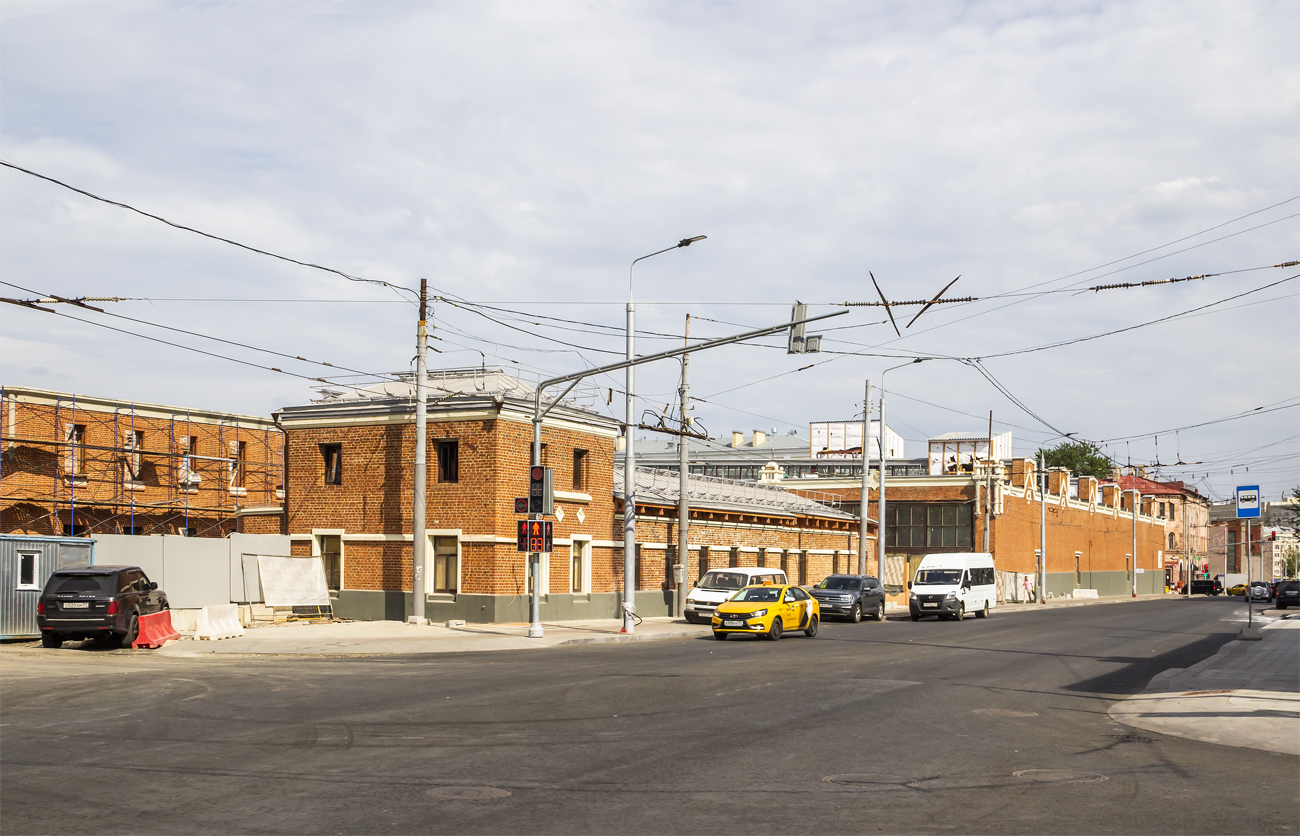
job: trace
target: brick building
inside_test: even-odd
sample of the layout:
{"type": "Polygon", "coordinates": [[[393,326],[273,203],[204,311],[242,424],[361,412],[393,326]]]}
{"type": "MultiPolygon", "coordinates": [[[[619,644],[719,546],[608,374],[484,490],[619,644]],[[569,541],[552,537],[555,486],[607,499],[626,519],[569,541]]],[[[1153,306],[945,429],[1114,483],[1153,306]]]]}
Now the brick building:
{"type": "MultiPolygon", "coordinates": [[[[338,615],[369,619],[403,619],[411,612],[414,407],[410,382],[383,384],[365,392],[331,393],[317,402],[278,410],[275,417],[286,432],[286,527],[296,553],[321,555],[338,615]]],[[[456,618],[476,622],[527,620],[526,555],[516,552],[513,498],[527,495],[532,436],[533,387],[501,371],[475,369],[432,373],[427,411],[428,429],[426,615],[435,620],[456,618]]],[[[542,423],[542,462],[555,473],[555,549],[541,564],[544,620],[617,616],[623,576],[621,497],[616,498],[614,458],[620,423],[567,400],[552,407],[542,423]]],[[[856,548],[856,520],[846,513],[805,500],[793,505],[782,491],[736,503],[720,499],[710,504],[705,494],[720,494],[716,486],[704,486],[692,515],[691,549],[711,566],[770,559],[795,562],[809,577],[844,560],[843,552],[856,548]]],[[[647,492],[640,502],[637,609],[643,615],[667,614],[666,565],[675,550],[675,501],[647,492]]],[[[687,562],[694,578],[702,566],[699,559],[687,562]]]]}
{"type": "Polygon", "coordinates": [[[1209,571],[1210,555],[1209,536],[1210,506],[1208,499],[1184,482],[1161,482],[1145,478],[1140,467],[1137,473],[1122,475],[1103,484],[1117,484],[1121,491],[1137,490],[1143,498],[1145,510],[1149,506],[1151,514],[1164,525],[1165,548],[1164,553],[1164,564],[1173,586],[1184,582],[1190,573],[1203,574],[1209,571]]]}
{"type": "MultiPolygon", "coordinates": [[[[882,579],[892,601],[905,604],[907,586],[924,554],[943,552],[983,552],[986,510],[989,546],[1007,598],[1016,594],[1006,578],[1037,574],[1037,551],[1040,545],[1040,502],[1035,463],[1031,458],[1006,461],[976,461],[967,472],[917,476],[889,476],[886,482],[886,562],[882,579]]],[[[1152,499],[1142,496],[1136,523],[1138,560],[1132,561],[1134,526],[1131,494],[1121,495],[1117,485],[1102,486],[1092,477],[1073,478],[1067,470],[1050,469],[1045,494],[1047,546],[1046,588],[1049,595],[1070,595],[1074,589],[1096,589],[1100,595],[1121,595],[1131,590],[1135,570],[1139,593],[1164,591],[1166,579],[1164,553],[1166,545],[1164,521],[1153,516],[1152,499]]],[[[817,487],[819,493],[840,495],[846,507],[855,507],[861,499],[860,480],[821,479],[817,487]]],[[[877,518],[878,487],[869,490],[870,518],[877,518]]],[[[792,491],[802,490],[798,484],[785,486],[792,491]]]]}
{"type": "Polygon", "coordinates": [[[0,527],[4,532],[43,535],[161,534],[219,537],[238,530],[279,532],[283,483],[283,434],[268,418],[26,388],[0,386],[0,527]]]}

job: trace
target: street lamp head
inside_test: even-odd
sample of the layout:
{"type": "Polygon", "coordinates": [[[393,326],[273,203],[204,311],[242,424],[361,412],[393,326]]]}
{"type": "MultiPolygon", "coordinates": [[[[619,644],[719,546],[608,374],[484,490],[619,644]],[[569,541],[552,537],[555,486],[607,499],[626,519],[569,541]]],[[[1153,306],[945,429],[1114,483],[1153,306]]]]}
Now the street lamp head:
{"type": "Polygon", "coordinates": [[[678,248],[687,247],[691,244],[698,241],[705,240],[708,236],[701,235],[689,238],[682,239],[677,246],[678,248]]]}

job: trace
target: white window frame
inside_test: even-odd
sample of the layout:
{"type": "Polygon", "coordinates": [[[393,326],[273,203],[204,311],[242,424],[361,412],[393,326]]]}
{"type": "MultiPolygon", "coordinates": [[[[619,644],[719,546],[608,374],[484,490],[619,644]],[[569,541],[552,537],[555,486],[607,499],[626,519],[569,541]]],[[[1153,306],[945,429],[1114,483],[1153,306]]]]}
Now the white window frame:
{"type": "Polygon", "coordinates": [[[462,529],[426,529],[427,544],[426,549],[426,560],[425,595],[451,595],[451,593],[434,593],[434,587],[436,564],[435,537],[455,537],[457,542],[457,570],[456,583],[457,595],[462,594],[463,560],[463,550],[462,529]]]}
{"type": "Polygon", "coordinates": [[[340,578],[339,591],[341,592],[346,586],[345,580],[346,576],[346,548],[344,538],[346,529],[311,529],[311,540],[312,556],[320,558],[323,554],[321,547],[321,536],[339,536],[340,549],[339,566],[340,578]]]}
{"type": "Polygon", "coordinates": [[[15,582],[15,589],[20,590],[31,590],[40,591],[42,587],[39,580],[39,569],[41,552],[37,551],[17,551],[18,561],[15,582]],[[33,584],[25,584],[21,583],[22,569],[22,562],[25,557],[32,557],[32,572],[33,584]]]}
{"type": "Polygon", "coordinates": [[[575,595],[589,595],[593,592],[591,588],[592,560],[592,535],[580,535],[571,535],[570,554],[570,574],[572,574],[572,565],[575,548],[579,552],[582,562],[581,591],[573,591],[573,578],[570,577],[569,591],[575,595]]]}

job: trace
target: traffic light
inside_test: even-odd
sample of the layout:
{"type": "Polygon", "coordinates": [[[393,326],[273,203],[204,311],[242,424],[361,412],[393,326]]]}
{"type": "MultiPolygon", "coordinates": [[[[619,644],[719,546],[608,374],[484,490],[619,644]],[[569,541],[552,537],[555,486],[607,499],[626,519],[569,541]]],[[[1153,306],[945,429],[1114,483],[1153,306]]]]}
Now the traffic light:
{"type": "Polygon", "coordinates": [[[796,301],[791,314],[791,325],[788,331],[788,337],[787,354],[819,353],[821,349],[822,335],[805,335],[806,324],[798,321],[807,319],[807,305],[796,301]]]}
{"type": "Polygon", "coordinates": [[[518,520],[517,525],[517,551],[527,553],[549,553],[553,551],[553,522],[541,520],[518,520]]]}
{"type": "Polygon", "coordinates": [[[553,471],[549,468],[533,465],[530,469],[529,503],[528,512],[534,514],[551,515],[553,511],[553,471]]]}

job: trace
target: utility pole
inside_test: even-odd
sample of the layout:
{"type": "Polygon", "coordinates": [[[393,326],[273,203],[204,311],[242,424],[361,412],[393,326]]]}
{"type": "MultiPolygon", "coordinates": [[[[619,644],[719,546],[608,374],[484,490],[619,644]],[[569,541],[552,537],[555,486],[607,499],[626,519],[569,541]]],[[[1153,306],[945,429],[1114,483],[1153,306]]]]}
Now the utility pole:
{"type": "Polygon", "coordinates": [[[990,409],[989,418],[988,444],[986,458],[986,478],[985,501],[983,528],[983,553],[990,553],[990,527],[992,500],[992,472],[993,462],[992,439],[992,412],[990,409]]]}
{"type": "MultiPolygon", "coordinates": [[[[858,549],[858,575],[867,574],[866,555],[866,545],[868,532],[869,502],[869,449],[870,431],[871,383],[869,379],[865,382],[865,396],[863,412],[862,441],[862,470],[860,500],[860,525],[858,549]]],[[[883,585],[883,575],[878,574],[878,579],[883,585]]]]}
{"type": "MultiPolygon", "coordinates": [[[[682,433],[679,437],[679,487],[676,598],[675,617],[684,618],[684,604],[686,596],[687,564],[689,549],[689,518],[690,510],[688,492],[689,448],[690,417],[688,376],[689,370],[689,353],[682,354],[680,397],[682,433]]],[[[686,314],[685,325],[684,345],[689,347],[689,332],[690,314],[686,314]]]]}
{"type": "Polygon", "coordinates": [[[1132,492],[1133,513],[1132,518],[1132,597],[1137,597],[1137,564],[1138,560],[1137,543],[1137,523],[1138,511],[1140,504],[1140,493],[1137,487],[1137,474],[1133,473],[1135,487],[1132,492]]]}
{"type": "Polygon", "coordinates": [[[1187,571],[1184,577],[1185,593],[1190,598],[1190,589],[1193,563],[1192,562],[1192,552],[1190,540],[1190,529],[1189,512],[1190,504],[1185,493],[1182,501],[1185,528],[1184,541],[1184,549],[1187,559],[1187,571]]]}
{"type": "Polygon", "coordinates": [[[1045,459],[1040,447],[1039,467],[1040,521],[1040,542],[1038,576],[1038,597],[1041,604],[1046,604],[1046,567],[1047,563],[1046,550],[1046,515],[1045,511],[1046,477],[1045,459]]]}
{"type": "MultiPolygon", "coordinates": [[[[877,561],[878,580],[883,584],[887,533],[886,518],[886,483],[887,455],[885,435],[886,431],[886,412],[884,378],[883,372],[879,410],[880,430],[878,434],[879,464],[878,509],[878,538],[877,561]]],[[[907,587],[910,581],[907,577],[907,568],[904,568],[904,598],[906,598],[907,587]]]]}
{"type": "Polygon", "coordinates": [[[421,279],[417,341],[415,414],[415,444],[413,492],[413,612],[411,623],[425,624],[425,581],[427,537],[426,532],[426,489],[427,467],[426,461],[427,403],[427,369],[426,365],[427,337],[426,315],[427,309],[427,279],[421,279]]]}

